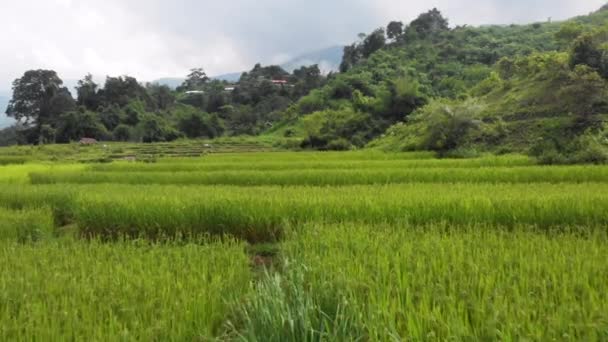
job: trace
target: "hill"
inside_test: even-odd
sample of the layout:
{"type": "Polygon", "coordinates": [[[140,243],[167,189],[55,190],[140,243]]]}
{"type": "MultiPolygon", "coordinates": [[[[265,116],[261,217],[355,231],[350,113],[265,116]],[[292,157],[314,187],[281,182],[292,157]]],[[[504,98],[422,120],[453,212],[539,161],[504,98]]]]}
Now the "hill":
{"type": "Polygon", "coordinates": [[[608,108],[606,104],[608,66],[607,33],[608,11],[601,10],[589,15],[562,22],[522,25],[448,28],[447,21],[436,9],[422,15],[407,26],[393,23],[386,30],[378,29],[345,50],[342,71],[323,87],[312,92],[285,111],[284,124],[276,126],[269,134],[302,136],[304,146],[320,149],[347,149],[366,146],[394,150],[435,150],[443,154],[468,154],[480,151],[546,153],[553,155],[547,161],[559,161],[576,149],[594,149],[594,156],[584,157],[587,161],[607,160],[604,123],[608,108]],[[402,28],[386,37],[385,32],[391,32],[391,26],[402,28]],[[533,151],[537,144],[543,152],[533,151]]]}

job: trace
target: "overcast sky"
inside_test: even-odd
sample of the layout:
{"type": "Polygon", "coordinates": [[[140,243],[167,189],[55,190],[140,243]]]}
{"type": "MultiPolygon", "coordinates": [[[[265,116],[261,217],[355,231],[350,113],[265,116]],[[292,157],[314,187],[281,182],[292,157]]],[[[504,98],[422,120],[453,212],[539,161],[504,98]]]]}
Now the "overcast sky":
{"type": "Polygon", "coordinates": [[[600,7],[608,0],[170,0],[0,0],[0,91],[10,89],[11,81],[31,68],[48,68],[56,70],[63,79],[78,79],[88,72],[99,76],[129,74],[143,81],[172,76],[182,76],[192,67],[202,66],[212,75],[249,69],[257,62],[267,63],[280,63],[301,53],[353,41],[359,32],[368,32],[395,19],[408,22],[422,12],[435,6],[444,12],[452,24],[526,23],[546,20],[549,16],[557,20],[588,13],[600,7]]]}

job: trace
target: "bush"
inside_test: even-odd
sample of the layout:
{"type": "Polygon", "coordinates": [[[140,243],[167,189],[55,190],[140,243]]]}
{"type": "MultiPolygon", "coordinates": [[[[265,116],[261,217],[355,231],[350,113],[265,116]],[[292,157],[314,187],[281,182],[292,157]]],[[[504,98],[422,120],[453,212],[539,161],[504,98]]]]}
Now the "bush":
{"type": "Polygon", "coordinates": [[[326,146],[328,150],[337,151],[344,151],[351,150],[352,148],[352,144],[347,140],[343,138],[338,138],[332,140],[328,142],[326,146]]]}
{"type": "Polygon", "coordinates": [[[113,136],[115,141],[121,141],[125,142],[130,140],[132,134],[131,129],[128,125],[120,124],[115,128],[113,132],[113,136]]]}
{"type": "Polygon", "coordinates": [[[604,164],[608,163],[608,145],[602,136],[603,132],[595,133],[588,132],[571,141],[562,143],[558,142],[553,139],[539,139],[530,150],[529,154],[537,159],[540,164],[548,165],[561,164],[604,164]]]}

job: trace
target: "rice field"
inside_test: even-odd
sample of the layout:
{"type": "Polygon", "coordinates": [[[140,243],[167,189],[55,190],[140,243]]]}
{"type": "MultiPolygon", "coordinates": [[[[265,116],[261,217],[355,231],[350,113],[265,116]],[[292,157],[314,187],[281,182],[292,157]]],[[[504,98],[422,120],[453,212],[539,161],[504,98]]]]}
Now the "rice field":
{"type": "Polygon", "coordinates": [[[151,162],[71,163],[15,159],[0,166],[0,340],[212,340],[275,341],[500,340],[608,340],[608,166],[538,166],[525,155],[488,156],[472,159],[436,159],[432,152],[389,154],[371,151],[335,153],[289,152],[220,153],[191,158],[158,158],[151,162]]]}

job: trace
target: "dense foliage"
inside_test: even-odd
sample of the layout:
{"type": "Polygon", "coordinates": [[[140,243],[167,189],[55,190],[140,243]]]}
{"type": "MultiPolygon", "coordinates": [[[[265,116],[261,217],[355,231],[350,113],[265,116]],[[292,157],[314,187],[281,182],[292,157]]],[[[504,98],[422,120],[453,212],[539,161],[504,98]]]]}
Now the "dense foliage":
{"type": "Polygon", "coordinates": [[[20,134],[15,136],[15,128],[2,131],[2,145],[21,143],[65,143],[86,137],[102,140],[153,142],[175,140],[182,137],[193,138],[214,138],[224,135],[256,135],[270,127],[281,118],[279,113],[311,90],[324,84],[325,79],[317,65],[301,67],[290,73],[277,66],[262,67],[259,63],[249,72],[243,74],[238,82],[233,84],[208,78],[202,69],[193,69],[183,84],[175,90],[156,84],[141,85],[135,78],[127,76],[107,77],[103,87],[95,83],[92,76],[88,75],[78,82],[75,100],[54,70],[34,70],[26,72],[23,77],[15,80],[13,97],[6,113],[21,122],[21,126],[16,127],[20,134]]]}

